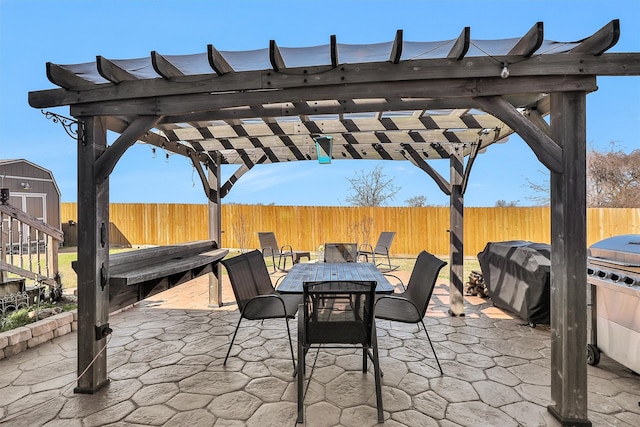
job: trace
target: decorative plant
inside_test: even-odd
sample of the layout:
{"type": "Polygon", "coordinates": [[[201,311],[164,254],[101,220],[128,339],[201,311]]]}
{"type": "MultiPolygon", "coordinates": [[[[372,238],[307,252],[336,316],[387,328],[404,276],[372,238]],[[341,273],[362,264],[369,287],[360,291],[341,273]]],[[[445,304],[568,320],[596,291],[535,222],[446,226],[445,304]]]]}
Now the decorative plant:
{"type": "Polygon", "coordinates": [[[233,224],[234,235],[239,246],[241,253],[245,253],[248,241],[248,236],[247,227],[248,229],[247,221],[245,216],[241,214],[237,216],[233,224]]]}

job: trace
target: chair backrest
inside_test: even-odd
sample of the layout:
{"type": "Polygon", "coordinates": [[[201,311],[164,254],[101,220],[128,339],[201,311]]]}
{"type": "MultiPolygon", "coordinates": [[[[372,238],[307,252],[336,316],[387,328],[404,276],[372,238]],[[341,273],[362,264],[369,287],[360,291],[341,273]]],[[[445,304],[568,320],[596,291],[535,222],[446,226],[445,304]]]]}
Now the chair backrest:
{"type": "Polygon", "coordinates": [[[274,232],[258,232],[258,234],[260,245],[260,249],[263,253],[265,248],[268,248],[273,251],[273,254],[277,254],[280,252],[280,248],[278,245],[275,234],[274,232]]]}
{"type": "Polygon", "coordinates": [[[242,311],[247,301],[259,295],[273,293],[274,289],[262,254],[259,249],[220,261],[225,267],[228,273],[231,284],[238,307],[242,311]]]}
{"type": "Polygon", "coordinates": [[[356,344],[371,345],[376,283],[375,281],[317,281],[303,283],[303,295],[304,305],[303,314],[298,314],[304,316],[304,329],[303,340],[303,344],[356,344]]]}
{"type": "Polygon", "coordinates": [[[423,250],[418,256],[407,285],[406,291],[402,295],[414,303],[422,317],[424,317],[437,280],[438,275],[440,271],[448,262],[443,261],[431,254],[423,250]]]}
{"type": "Polygon", "coordinates": [[[381,233],[374,249],[375,254],[382,254],[387,255],[389,252],[392,243],[395,236],[396,232],[381,232],[381,233]]]}
{"type": "Polygon", "coordinates": [[[357,243],[325,243],[324,248],[324,262],[356,262],[357,258],[357,243]]]}
{"type": "Polygon", "coordinates": [[[253,274],[257,291],[260,295],[272,293],[275,291],[270,275],[263,256],[259,250],[255,250],[245,254],[248,260],[249,266],[253,274]]]}

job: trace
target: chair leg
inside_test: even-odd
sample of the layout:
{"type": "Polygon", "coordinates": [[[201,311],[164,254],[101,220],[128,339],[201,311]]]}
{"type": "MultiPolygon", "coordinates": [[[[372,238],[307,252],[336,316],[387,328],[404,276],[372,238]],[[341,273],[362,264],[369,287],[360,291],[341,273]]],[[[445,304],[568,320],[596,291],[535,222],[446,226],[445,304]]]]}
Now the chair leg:
{"type": "Polygon", "coordinates": [[[378,423],[384,423],[383,403],[382,399],[381,382],[382,377],[379,360],[377,340],[375,321],[372,326],[373,332],[372,336],[373,360],[375,381],[376,395],[376,401],[377,409],[378,423]]]}
{"type": "Polygon", "coordinates": [[[236,337],[240,324],[242,320],[242,313],[236,327],[230,344],[226,355],[224,360],[223,365],[226,365],[227,360],[229,356],[231,349],[236,337]]]}
{"type": "Polygon", "coordinates": [[[303,345],[304,339],[303,335],[304,331],[304,323],[303,316],[299,315],[298,324],[298,348],[297,385],[297,423],[304,423],[304,387],[305,369],[306,365],[305,360],[305,350],[303,345]]]}
{"type": "Polygon", "coordinates": [[[443,372],[439,361],[433,345],[431,340],[430,339],[428,332],[422,319],[420,320],[422,324],[422,325],[429,342],[436,361],[442,376],[443,372]]]}
{"type": "Polygon", "coordinates": [[[292,342],[288,319],[285,318],[290,347],[291,354],[293,365],[293,376],[297,375],[296,374],[295,354],[294,356],[294,354],[292,342]]]}

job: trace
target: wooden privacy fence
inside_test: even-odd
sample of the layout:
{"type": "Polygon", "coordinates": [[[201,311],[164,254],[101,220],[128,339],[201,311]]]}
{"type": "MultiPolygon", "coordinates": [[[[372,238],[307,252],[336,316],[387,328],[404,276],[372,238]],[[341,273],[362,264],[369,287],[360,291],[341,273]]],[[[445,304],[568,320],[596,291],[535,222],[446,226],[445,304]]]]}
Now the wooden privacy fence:
{"type": "MultiPolygon", "coordinates": [[[[449,207],[382,207],[376,208],[348,207],[272,206],[231,204],[222,206],[222,247],[251,249],[259,247],[257,231],[275,231],[279,245],[291,244],[295,250],[308,250],[314,252],[325,242],[340,242],[375,243],[380,231],[393,231],[397,233],[392,246],[392,255],[414,255],[423,249],[438,255],[449,255],[449,207]]],[[[110,204],[111,244],[136,245],[166,245],[208,238],[208,219],[207,206],[199,204],[110,204]]],[[[469,207],[464,210],[464,226],[465,256],[475,256],[491,241],[522,240],[550,243],[550,212],[548,207],[479,208],[469,207]]],[[[629,233],[640,234],[640,208],[589,208],[587,214],[588,234],[587,239],[588,245],[610,236],[629,233]]],[[[63,225],[78,221],[76,203],[61,203],[61,220],[63,225]]]]}

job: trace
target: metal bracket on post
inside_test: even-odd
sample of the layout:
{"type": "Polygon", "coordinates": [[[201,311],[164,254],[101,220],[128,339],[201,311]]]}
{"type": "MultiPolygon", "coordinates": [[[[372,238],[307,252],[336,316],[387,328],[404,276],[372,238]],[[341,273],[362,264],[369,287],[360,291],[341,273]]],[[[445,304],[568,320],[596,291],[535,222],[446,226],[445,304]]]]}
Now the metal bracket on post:
{"type": "MultiPolygon", "coordinates": [[[[80,128],[79,121],[71,118],[47,111],[41,110],[41,112],[47,119],[51,119],[55,123],[60,123],[63,127],[66,133],[73,139],[77,139],[79,135],[80,128]]],[[[81,139],[83,139],[83,132],[80,132],[81,139]]],[[[85,141],[83,141],[83,145],[87,145],[85,141]]]]}
{"type": "Polygon", "coordinates": [[[101,247],[103,247],[103,249],[106,245],[106,238],[107,234],[106,227],[105,222],[101,223],[100,232],[100,237],[101,247]]]}
{"type": "Polygon", "coordinates": [[[100,270],[100,282],[101,288],[104,292],[104,288],[106,287],[108,280],[107,274],[106,272],[106,268],[104,263],[102,263],[100,270]]]}

